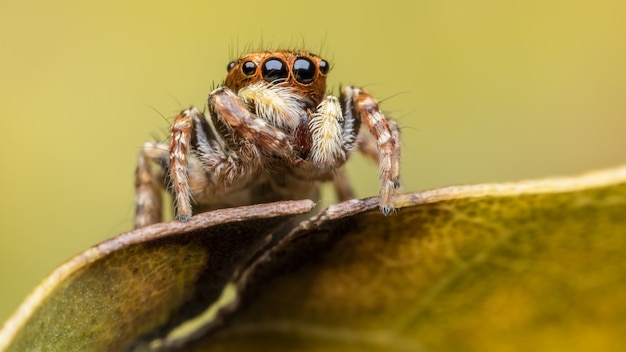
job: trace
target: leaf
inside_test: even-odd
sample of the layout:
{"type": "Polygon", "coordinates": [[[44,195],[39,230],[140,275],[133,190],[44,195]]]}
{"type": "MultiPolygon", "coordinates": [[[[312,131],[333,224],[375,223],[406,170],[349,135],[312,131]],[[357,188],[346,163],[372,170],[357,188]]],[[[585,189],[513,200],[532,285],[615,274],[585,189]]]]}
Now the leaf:
{"type": "Polygon", "coordinates": [[[171,222],[132,232],[100,244],[61,266],[41,284],[0,331],[0,350],[117,350],[134,346],[159,350],[204,351],[294,350],[303,351],[483,351],[576,350],[611,351],[621,349],[626,322],[626,167],[575,177],[513,183],[451,187],[396,197],[398,212],[386,218],[380,214],[376,198],[339,203],[306,221],[243,269],[237,284],[237,297],[209,322],[187,335],[170,336],[156,344],[149,343],[152,338],[163,337],[170,329],[213,303],[226,282],[265,241],[265,234],[292,215],[310,210],[311,202],[290,202],[231,209],[198,215],[186,224],[171,222]]]}
{"type": "Polygon", "coordinates": [[[118,351],[141,341],[140,336],[156,336],[164,334],[181,322],[200,313],[215,301],[234,272],[266,242],[269,233],[292,216],[310,211],[314,206],[311,201],[292,201],[214,211],[196,216],[186,223],[175,222],[163,223],[126,233],[91,248],[66,262],[49,275],[31,294],[0,331],[0,351],[118,351]]]}
{"type": "Polygon", "coordinates": [[[318,216],[306,222],[258,260],[245,272],[239,284],[239,298],[222,311],[218,319],[195,336],[204,336],[185,351],[280,351],[529,351],[622,350],[626,320],[626,167],[575,177],[516,183],[453,187],[401,196],[397,198],[398,212],[385,219],[377,209],[377,198],[333,205],[318,216]]]}

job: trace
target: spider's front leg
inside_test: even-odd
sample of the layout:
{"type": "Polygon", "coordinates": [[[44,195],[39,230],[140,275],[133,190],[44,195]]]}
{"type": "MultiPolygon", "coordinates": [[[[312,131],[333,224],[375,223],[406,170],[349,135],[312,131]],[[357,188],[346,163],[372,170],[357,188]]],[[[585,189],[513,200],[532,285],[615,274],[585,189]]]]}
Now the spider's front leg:
{"type": "Polygon", "coordinates": [[[192,215],[192,197],[201,194],[209,200],[196,199],[197,203],[202,201],[219,203],[220,199],[214,199],[216,190],[226,192],[231,189],[238,189],[245,186],[254,180],[270,155],[280,155],[286,159],[293,160],[295,156],[286,134],[266,121],[255,116],[239,96],[226,87],[219,87],[209,95],[208,104],[212,125],[206,121],[204,116],[195,107],[184,111],[175,118],[171,129],[169,155],[169,168],[170,178],[176,204],[176,218],[181,221],[187,221],[192,215]],[[198,171],[194,170],[195,182],[189,175],[189,158],[191,154],[200,162],[204,175],[198,175],[198,171]]]}
{"type": "MultiPolygon", "coordinates": [[[[378,103],[370,94],[359,88],[347,86],[343,88],[340,99],[344,108],[344,118],[347,122],[353,119],[354,133],[358,133],[358,127],[362,122],[373,138],[378,150],[377,158],[381,183],[380,200],[380,210],[384,215],[388,215],[395,210],[391,200],[395,191],[400,185],[400,132],[397,124],[386,116],[380,109],[378,103]]],[[[359,149],[367,155],[371,155],[371,148],[366,144],[359,143],[359,149]]]]}
{"type": "MultiPolygon", "coordinates": [[[[214,124],[218,130],[223,127],[221,134],[230,149],[236,151],[244,148],[252,150],[259,155],[250,158],[250,161],[258,160],[261,156],[280,155],[292,160],[294,154],[287,135],[278,128],[268,122],[268,119],[253,114],[241,97],[226,87],[219,87],[209,95],[209,108],[214,124]]],[[[266,104],[259,100],[252,100],[257,110],[263,110],[259,107],[266,104]]],[[[277,115],[282,112],[279,110],[270,115],[277,115]]],[[[247,87],[241,90],[247,92],[247,87]]]]}

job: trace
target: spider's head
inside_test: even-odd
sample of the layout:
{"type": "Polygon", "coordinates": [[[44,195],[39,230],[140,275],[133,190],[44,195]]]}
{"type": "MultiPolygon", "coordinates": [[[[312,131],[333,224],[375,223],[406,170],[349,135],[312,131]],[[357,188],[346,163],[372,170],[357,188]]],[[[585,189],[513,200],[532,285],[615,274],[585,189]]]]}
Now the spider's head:
{"type": "Polygon", "coordinates": [[[316,106],[324,99],[326,92],[326,78],[330,66],[327,61],[314,54],[298,51],[277,50],[256,52],[245,55],[238,59],[229,63],[227,67],[228,73],[224,84],[236,93],[242,88],[251,84],[263,81],[272,84],[279,84],[290,88],[297,94],[306,100],[310,100],[312,107],[316,106]]]}

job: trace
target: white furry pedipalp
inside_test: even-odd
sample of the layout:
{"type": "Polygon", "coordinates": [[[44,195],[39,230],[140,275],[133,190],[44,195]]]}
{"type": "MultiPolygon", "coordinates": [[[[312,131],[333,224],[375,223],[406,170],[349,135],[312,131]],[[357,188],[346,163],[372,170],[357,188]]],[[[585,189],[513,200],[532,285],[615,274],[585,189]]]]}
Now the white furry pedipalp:
{"type": "Polygon", "coordinates": [[[314,163],[327,167],[337,162],[337,160],[345,160],[346,155],[342,147],[342,128],[340,123],[343,119],[340,103],[336,97],[329,95],[318,106],[309,123],[312,139],[311,158],[314,163]]]}
{"type": "Polygon", "coordinates": [[[254,108],[257,116],[262,119],[267,121],[274,126],[280,128],[295,129],[300,123],[301,115],[304,113],[300,97],[288,88],[283,86],[270,84],[263,82],[259,82],[245,87],[239,90],[238,95],[244,103],[254,108]]]}

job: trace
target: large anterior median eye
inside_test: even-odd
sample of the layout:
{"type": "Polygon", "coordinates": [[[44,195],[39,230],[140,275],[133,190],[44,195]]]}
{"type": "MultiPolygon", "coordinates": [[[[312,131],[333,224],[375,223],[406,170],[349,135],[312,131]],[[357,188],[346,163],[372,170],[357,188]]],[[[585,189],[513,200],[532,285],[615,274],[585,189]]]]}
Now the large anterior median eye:
{"type": "Polygon", "coordinates": [[[271,83],[277,80],[285,80],[288,76],[288,71],[286,65],[280,60],[276,58],[270,58],[263,64],[262,69],[262,75],[265,80],[266,81],[271,83]]]}
{"type": "Polygon", "coordinates": [[[299,82],[307,84],[312,82],[315,78],[316,70],[315,66],[309,59],[303,58],[298,58],[293,65],[293,74],[296,80],[299,82]]]}

